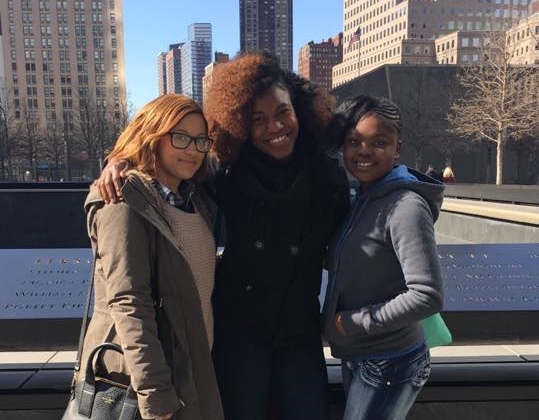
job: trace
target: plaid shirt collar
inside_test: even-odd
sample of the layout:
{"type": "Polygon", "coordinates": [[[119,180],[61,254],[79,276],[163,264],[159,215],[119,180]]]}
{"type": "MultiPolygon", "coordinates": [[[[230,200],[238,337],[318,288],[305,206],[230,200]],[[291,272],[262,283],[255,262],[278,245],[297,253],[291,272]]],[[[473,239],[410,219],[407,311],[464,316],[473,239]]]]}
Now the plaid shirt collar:
{"type": "Polygon", "coordinates": [[[191,184],[185,181],[180,184],[179,190],[179,194],[175,193],[166,186],[159,182],[158,180],[154,179],[152,183],[162,197],[166,201],[173,206],[184,211],[193,212],[193,207],[190,199],[193,191],[193,188],[191,184]]]}

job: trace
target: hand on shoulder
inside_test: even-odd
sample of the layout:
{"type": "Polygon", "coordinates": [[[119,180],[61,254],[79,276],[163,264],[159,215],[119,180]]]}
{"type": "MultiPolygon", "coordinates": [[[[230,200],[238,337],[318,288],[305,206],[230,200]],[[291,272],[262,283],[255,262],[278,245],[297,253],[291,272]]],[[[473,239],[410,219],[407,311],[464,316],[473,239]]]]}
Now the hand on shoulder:
{"type": "Polygon", "coordinates": [[[128,160],[118,160],[113,158],[103,170],[99,178],[94,183],[97,187],[102,198],[106,204],[120,202],[121,190],[123,180],[127,175],[127,171],[131,169],[128,160]]]}

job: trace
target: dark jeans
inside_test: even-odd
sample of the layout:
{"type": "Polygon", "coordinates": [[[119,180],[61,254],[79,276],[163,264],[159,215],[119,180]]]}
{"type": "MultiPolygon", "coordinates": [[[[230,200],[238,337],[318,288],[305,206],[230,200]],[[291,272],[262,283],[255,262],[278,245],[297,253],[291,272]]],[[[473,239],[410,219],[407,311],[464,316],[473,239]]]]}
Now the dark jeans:
{"type": "Polygon", "coordinates": [[[268,420],[270,411],[275,414],[278,420],[328,420],[329,416],[326,367],[321,343],[317,342],[273,348],[270,342],[252,334],[238,333],[228,333],[222,336],[216,334],[213,350],[213,356],[225,414],[225,420],[268,420]]]}
{"type": "Polygon", "coordinates": [[[429,377],[430,371],[430,351],[425,345],[404,355],[389,359],[373,360],[366,359],[356,362],[347,361],[342,363],[343,384],[347,398],[343,420],[405,420],[407,415],[417,396],[429,377]]]}

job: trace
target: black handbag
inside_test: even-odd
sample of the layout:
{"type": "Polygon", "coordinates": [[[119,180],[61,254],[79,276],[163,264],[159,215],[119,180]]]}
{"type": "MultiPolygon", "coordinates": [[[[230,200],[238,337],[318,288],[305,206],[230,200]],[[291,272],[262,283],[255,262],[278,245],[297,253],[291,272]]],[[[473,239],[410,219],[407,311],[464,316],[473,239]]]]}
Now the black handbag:
{"type": "Polygon", "coordinates": [[[95,347],[90,354],[86,366],[85,379],[76,384],[64,414],[61,420],[85,420],[89,419],[102,420],[134,420],[141,419],[138,409],[136,394],[132,387],[117,383],[104,378],[97,377],[95,372],[99,372],[101,356],[104,351],[111,350],[123,354],[121,347],[114,343],[105,342],[95,347]],[[94,370],[94,361],[97,357],[95,368],[94,370]]]}

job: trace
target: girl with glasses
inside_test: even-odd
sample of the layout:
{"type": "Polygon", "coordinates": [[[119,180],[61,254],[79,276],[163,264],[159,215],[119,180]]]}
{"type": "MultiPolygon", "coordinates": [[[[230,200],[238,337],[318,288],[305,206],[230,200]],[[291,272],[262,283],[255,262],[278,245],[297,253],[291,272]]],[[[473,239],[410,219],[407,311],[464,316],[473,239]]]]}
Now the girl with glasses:
{"type": "Polygon", "coordinates": [[[131,163],[121,190],[121,203],[107,207],[96,185],[92,186],[85,204],[89,234],[95,254],[95,300],[94,311],[83,346],[82,366],[86,365],[88,354],[98,344],[109,340],[122,346],[124,357],[105,355],[103,361],[107,375],[118,382],[132,385],[137,394],[141,417],[147,419],[179,419],[202,420],[223,418],[219,393],[210,354],[213,337],[213,312],[210,299],[214,283],[215,247],[211,228],[213,221],[210,201],[194,186],[204,175],[208,152],[212,143],[207,134],[207,124],[200,108],[192,99],[180,94],[168,94],[155,99],[142,108],[122,133],[108,158],[131,163]],[[164,315],[156,321],[156,300],[164,315]],[[152,295],[152,290],[159,290],[157,298],[152,295]]]}

